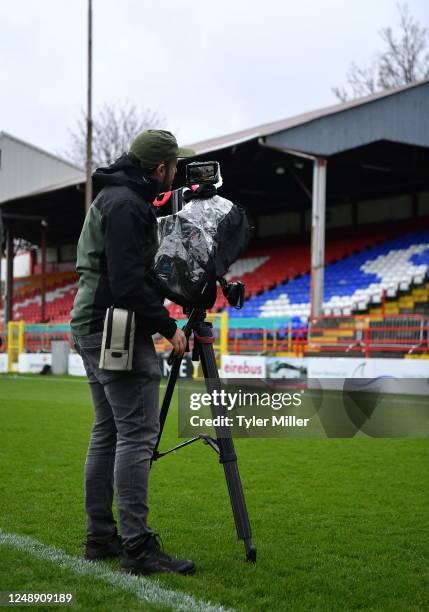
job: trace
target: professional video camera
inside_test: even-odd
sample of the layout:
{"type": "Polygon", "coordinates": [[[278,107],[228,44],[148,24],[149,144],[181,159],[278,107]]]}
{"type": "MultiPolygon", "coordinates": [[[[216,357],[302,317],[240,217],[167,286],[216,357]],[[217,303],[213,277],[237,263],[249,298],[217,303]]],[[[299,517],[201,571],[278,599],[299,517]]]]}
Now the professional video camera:
{"type": "Polygon", "coordinates": [[[158,196],[154,203],[158,210],[159,234],[159,247],[155,256],[154,269],[166,297],[186,308],[194,307],[207,309],[212,307],[216,299],[216,282],[218,281],[226,298],[232,307],[241,308],[244,298],[244,285],[240,282],[228,283],[224,277],[232,263],[236,261],[247,245],[250,237],[250,227],[244,208],[218,195],[217,191],[222,184],[219,162],[209,162],[192,162],[186,166],[186,186],[158,196]],[[160,216],[163,208],[167,203],[171,204],[172,215],[160,216]]]}
{"type": "MultiPolygon", "coordinates": [[[[192,361],[200,361],[208,392],[222,392],[213,344],[215,339],[211,322],[205,320],[207,309],[212,307],[216,299],[216,281],[220,282],[224,294],[231,305],[240,308],[244,298],[244,286],[241,282],[229,283],[223,278],[230,265],[236,260],[247,245],[250,235],[250,228],[244,209],[219,195],[217,191],[222,183],[218,162],[196,162],[186,165],[186,187],[164,194],[154,203],[159,209],[171,200],[172,213],[159,218],[159,248],[155,256],[154,269],[166,297],[183,306],[189,320],[182,329],[189,348],[189,341],[192,335],[192,361]]],[[[182,357],[172,352],[168,360],[171,369],[160,412],[160,427],[152,458],[153,461],[200,440],[212,448],[219,455],[219,462],[223,466],[238,538],[244,541],[247,562],[256,562],[256,548],[252,542],[252,533],[239,472],[234,445],[228,426],[214,426],[215,438],[205,434],[199,434],[166,451],[160,452],[159,446],[179,373],[182,357]]],[[[211,403],[213,422],[225,416],[225,408],[211,403]]]]}

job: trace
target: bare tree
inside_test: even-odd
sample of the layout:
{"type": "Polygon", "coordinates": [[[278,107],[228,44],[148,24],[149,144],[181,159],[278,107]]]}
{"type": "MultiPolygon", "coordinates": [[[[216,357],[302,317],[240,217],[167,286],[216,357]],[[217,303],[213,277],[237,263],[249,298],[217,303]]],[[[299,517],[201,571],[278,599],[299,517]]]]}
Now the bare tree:
{"type": "MultiPolygon", "coordinates": [[[[133,138],[140,132],[147,129],[162,128],[166,120],[159,116],[157,112],[146,108],[140,110],[133,104],[128,103],[105,104],[98,110],[93,121],[93,167],[106,166],[110,164],[128,149],[133,138]]],[[[75,130],[70,132],[70,144],[64,155],[74,163],[82,167],[85,167],[86,151],[86,124],[84,112],[77,122],[75,130]]]]}
{"type": "Polygon", "coordinates": [[[380,36],[384,44],[384,49],[373,58],[369,66],[363,69],[352,63],[346,77],[347,87],[334,87],[332,90],[338,99],[342,101],[370,94],[380,90],[386,90],[429,77],[429,35],[428,30],[417,22],[411,14],[407,3],[397,4],[399,16],[398,34],[394,33],[391,27],[383,28],[380,32],[380,36]]]}

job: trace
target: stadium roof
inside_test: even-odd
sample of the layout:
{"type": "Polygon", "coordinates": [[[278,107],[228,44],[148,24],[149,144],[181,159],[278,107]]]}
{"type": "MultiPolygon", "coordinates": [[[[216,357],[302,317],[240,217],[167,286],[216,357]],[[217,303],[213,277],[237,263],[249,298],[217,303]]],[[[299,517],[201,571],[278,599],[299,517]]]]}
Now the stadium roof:
{"type": "MultiPolygon", "coordinates": [[[[360,98],[318,109],[283,119],[191,144],[197,155],[203,155],[229,148],[255,140],[262,139],[269,145],[289,148],[317,155],[330,155],[372,142],[387,140],[429,147],[429,78],[394,89],[379,92],[360,98]],[[372,104],[371,113],[357,116],[356,111],[372,104]],[[362,121],[369,118],[369,133],[365,139],[362,121]],[[330,124],[318,127],[315,123],[327,118],[330,124]],[[374,103],[382,103],[376,110],[378,117],[374,118],[374,103]],[[402,107],[411,105],[413,113],[407,113],[408,108],[402,107]],[[359,141],[352,143],[351,138],[359,136],[359,141]],[[394,137],[393,131],[400,132],[398,139],[394,137]],[[320,127],[325,134],[320,139],[320,127]],[[399,95],[401,109],[397,104],[399,95]],[[386,102],[391,108],[386,110],[386,102]],[[390,105],[388,99],[395,101],[390,105]],[[347,129],[347,124],[354,127],[347,129]],[[324,148],[320,140],[324,141],[324,148]]],[[[19,193],[10,194],[11,197],[5,197],[0,188],[0,203],[49,192],[55,190],[84,184],[85,176],[81,168],[59,157],[21,140],[5,132],[0,132],[0,140],[5,139],[14,141],[37,155],[49,158],[55,163],[59,163],[62,170],[56,178],[52,178],[48,184],[38,185],[19,193]]],[[[58,172],[58,166],[54,169],[58,172]]]]}
{"type": "Polygon", "coordinates": [[[42,155],[49,157],[66,165],[82,172],[83,170],[81,167],[66,159],[60,155],[52,153],[35,145],[17,137],[3,130],[0,133],[0,139],[3,138],[7,139],[24,146],[27,149],[42,155]]]}
{"type": "Polygon", "coordinates": [[[21,140],[5,132],[0,132],[0,203],[43,192],[70,184],[75,184],[84,180],[84,174],[81,168],[59,157],[21,140]]]}
{"type": "Polygon", "coordinates": [[[231,147],[260,138],[264,138],[273,144],[281,144],[281,133],[288,137],[288,146],[310,153],[329,155],[339,151],[338,145],[335,151],[336,135],[329,130],[335,128],[343,130],[342,146],[349,149],[363,144],[362,122],[366,117],[371,124],[366,142],[385,139],[397,140],[387,136],[405,136],[405,142],[402,138],[398,141],[429,146],[429,79],[389,90],[379,92],[360,98],[322,108],[284,119],[264,124],[218,137],[198,142],[191,145],[199,155],[231,147]],[[346,123],[354,122],[355,118],[360,120],[358,130],[361,135],[359,144],[352,143],[353,129],[347,129],[346,123]],[[325,148],[321,148],[322,142],[317,142],[317,122],[326,134],[323,140],[325,148]],[[311,128],[314,138],[309,143],[308,132],[311,128]],[[412,107],[413,114],[406,113],[408,105],[412,107]],[[400,112],[397,103],[399,99],[404,112],[400,112]],[[410,117],[405,123],[402,119],[404,113],[410,117]],[[418,142],[409,142],[413,136],[418,142]],[[374,121],[374,111],[378,116],[374,121]],[[268,138],[277,135],[276,139],[268,138]],[[409,132],[412,127],[412,136],[409,132]],[[306,138],[302,138],[306,132],[306,138]]]}

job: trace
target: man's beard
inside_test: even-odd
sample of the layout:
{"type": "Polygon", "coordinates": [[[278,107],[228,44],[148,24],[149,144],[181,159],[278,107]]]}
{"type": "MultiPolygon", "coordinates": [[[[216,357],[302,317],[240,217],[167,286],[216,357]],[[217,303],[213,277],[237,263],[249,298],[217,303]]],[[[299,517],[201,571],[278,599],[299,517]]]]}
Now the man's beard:
{"type": "Polygon", "coordinates": [[[155,183],[156,184],[157,194],[164,193],[171,190],[170,184],[168,181],[167,177],[162,181],[161,181],[157,179],[152,179],[155,183]]]}
{"type": "Polygon", "coordinates": [[[166,178],[165,178],[161,185],[161,192],[163,192],[170,191],[171,189],[171,181],[170,181],[166,178]]]}
{"type": "Polygon", "coordinates": [[[166,175],[164,179],[161,184],[161,192],[163,192],[170,191],[172,188],[172,182],[171,177],[170,177],[166,175]]]}

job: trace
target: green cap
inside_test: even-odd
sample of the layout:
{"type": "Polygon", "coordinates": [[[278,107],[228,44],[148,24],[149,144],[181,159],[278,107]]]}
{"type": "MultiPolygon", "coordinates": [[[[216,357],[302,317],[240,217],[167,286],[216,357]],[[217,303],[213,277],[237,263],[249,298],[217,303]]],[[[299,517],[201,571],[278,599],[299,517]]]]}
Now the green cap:
{"type": "Polygon", "coordinates": [[[154,167],[161,163],[169,161],[176,158],[181,158],[192,157],[196,152],[192,149],[179,147],[175,137],[171,132],[162,130],[155,130],[151,129],[140,133],[134,140],[130,147],[129,153],[136,158],[143,167],[154,167]]]}

